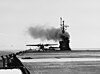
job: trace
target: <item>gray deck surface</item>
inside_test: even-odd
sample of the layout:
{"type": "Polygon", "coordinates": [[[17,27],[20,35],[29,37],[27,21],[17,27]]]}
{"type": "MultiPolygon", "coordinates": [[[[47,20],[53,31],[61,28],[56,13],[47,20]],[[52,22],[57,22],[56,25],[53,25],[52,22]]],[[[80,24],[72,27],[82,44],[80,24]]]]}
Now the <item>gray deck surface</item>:
{"type": "MultiPolygon", "coordinates": [[[[28,69],[31,73],[32,74],[100,74],[100,61],[90,61],[86,60],[88,61],[78,61],[70,62],[72,61],[68,62],[23,62],[23,63],[28,69]]],[[[71,52],[67,53],[35,53],[37,54],[33,53],[35,54],[31,53],[26,53],[28,54],[24,55],[25,58],[26,55],[33,58],[38,59],[43,58],[41,59],[46,58],[73,58],[71,59],[76,58],[91,58],[100,59],[100,52],[71,52]]]]}

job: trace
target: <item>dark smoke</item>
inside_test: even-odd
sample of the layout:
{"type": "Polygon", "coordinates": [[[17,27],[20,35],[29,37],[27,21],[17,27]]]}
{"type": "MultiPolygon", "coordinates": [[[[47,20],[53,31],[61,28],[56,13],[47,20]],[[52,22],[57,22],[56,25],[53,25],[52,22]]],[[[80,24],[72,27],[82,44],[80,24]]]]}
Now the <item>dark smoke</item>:
{"type": "MultiPolygon", "coordinates": [[[[57,34],[61,31],[60,28],[56,28],[50,27],[48,28],[44,26],[36,26],[34,27],[30,27],[28,30],[30,35],[35,39],[48,40],[52,40],[57,41],[61,39],[60,36],[62,34],[57,34]]],[[[68,37],[68,34],[67,35],[68,37]]]]}

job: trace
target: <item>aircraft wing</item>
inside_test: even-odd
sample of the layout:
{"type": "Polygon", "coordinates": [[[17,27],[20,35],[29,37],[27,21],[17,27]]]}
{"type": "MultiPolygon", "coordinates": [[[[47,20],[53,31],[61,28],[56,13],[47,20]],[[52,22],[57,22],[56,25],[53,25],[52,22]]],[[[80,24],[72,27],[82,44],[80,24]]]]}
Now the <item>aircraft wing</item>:
{"type": "Polygon", "coordinates": [[[27,45],[25,46],[48,46],[57,45],[59,44],[29,44],[27,45]]]}
{"type": "Polygon", "coordinates": [[[44,46],[48,46],[57,45],[59,44],[44,44],[44,46]]]}
{"type": "Polygon", "coordinates": [[[37,45],[30,44],[28,45],[25,46],[39,46],[41,45],[37,45]]]}

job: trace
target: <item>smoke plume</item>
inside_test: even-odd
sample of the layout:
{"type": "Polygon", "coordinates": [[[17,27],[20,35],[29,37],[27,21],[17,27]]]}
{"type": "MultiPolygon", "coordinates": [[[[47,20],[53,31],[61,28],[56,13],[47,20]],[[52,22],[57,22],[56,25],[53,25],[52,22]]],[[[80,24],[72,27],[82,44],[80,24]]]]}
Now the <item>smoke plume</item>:
{"type": "MultiPolygon", "coordinates": [[[[61,29],[59,28],[50,27],[40,26],[37,26],[33,27],[29,27],[28,32],[29,30],[29,34],[35,39],[48,40],[52,40],[57,41],[61,39],[61,29]]],[[[67,32],[65,36],[69,37],[69,34],[67,32]]]]}

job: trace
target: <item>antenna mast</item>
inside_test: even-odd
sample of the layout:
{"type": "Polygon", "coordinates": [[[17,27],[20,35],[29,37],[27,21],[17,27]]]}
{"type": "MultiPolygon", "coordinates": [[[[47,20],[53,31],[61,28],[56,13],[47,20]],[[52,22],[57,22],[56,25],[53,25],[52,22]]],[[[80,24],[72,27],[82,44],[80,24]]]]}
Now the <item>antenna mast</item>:
{"type": "Polygon", "coordinates": [[[60,17],[60,25],[62,28],[62,17],[60,17]]]}
{"type": "Polygon", "coordinates": [[[62,22],[62,17],[60,17],[60,24],[62,32],[63,33],[65,33],[65,29],[66,31],[68,26],[69,28],[69,26],[64,24],[64,19],[62,22]]]}
{"type": "Polygon", "coordinates": [[[65,33],[64,22],[63,20],[62,22],[62,17],[60,17],[60,24],[62,32],[63,33],[65,33]]]}
{"type": "Polygon", "coordinates": [[[64,22],[63,20],[62,31],[62,33],[65,33],[64,22]]]}

